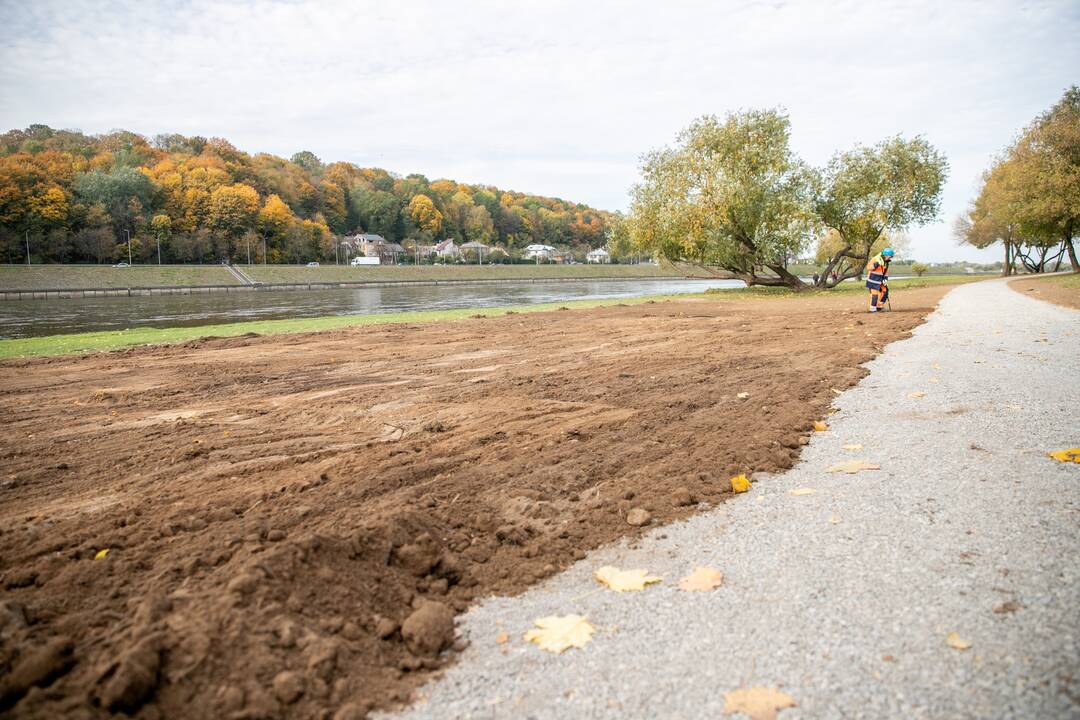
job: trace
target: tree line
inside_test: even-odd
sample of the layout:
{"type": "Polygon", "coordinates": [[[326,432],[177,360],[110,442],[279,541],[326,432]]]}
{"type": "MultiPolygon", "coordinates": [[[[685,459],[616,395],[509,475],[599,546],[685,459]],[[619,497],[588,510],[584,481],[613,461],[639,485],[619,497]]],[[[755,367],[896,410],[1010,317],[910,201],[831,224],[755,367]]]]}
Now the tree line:
{"type": "Polygon", "coordinates": [[[632,188],[630,214],[613,222],[612,243],[619,248],[637,248],[673,260],[722,269],[751,285],[830,288],[849,278],[861,276],[870,255],[911,227],[936,219],[949,163],[925,138],[892,137],[870,147],[861,146],[835,154],[824,168],[813,168],[803,161],[790,148],[790,119],[781,110],[750,110],[719,117],[704,115],[679,134],[675,145],[647,153],[643,158],[640,181],[632,188]],[[822,269],[809,284],[788,270],[788,264],[815,246],[822,269]]]}
{"type": "Polygon", "coordinates": [[[984,172],[977,197],[972,201],[966,213],[957,218],[954,225],[954,234],[959,241],[980,248],[1001,244],[1004,252],[1003,273],[1007,276],[1016,272],[1018,264],[1033,273],[1060,269],[1064,256],[1068,258],[1073,272],[1080,272],[1074,242],[1080,230],[1080,88],[1074,85],[1068,89],[1057,103],[1040,115],[1006,148],[995,158],[990,168],[984,172]]]}
{"type": "Polygon", "coordinates": [[[288,160],[265,153],[249,155],[222,139],[165,134],[149,138],[125,130],[97,135],[36,125],[0,135],[0,252],[6,262],[26,262],[28,250],[35,262],[110,262],[128,257],[129,243],[136,262],[216,262],[223,258],[251,262],[294,263],[335,258],[339,237],[358,232],[379,234],[391,241],[428,244],[450,238],[460,242],[477,241],[511,250],[535,243],[566,247],[580,253],[605,245],[612,215],[579,203],[442,179],[431,181],[419,173],[401,177],[380,168],[364,168],[345,162],[324,163],[310,151],[298,152],[288,160]]]}

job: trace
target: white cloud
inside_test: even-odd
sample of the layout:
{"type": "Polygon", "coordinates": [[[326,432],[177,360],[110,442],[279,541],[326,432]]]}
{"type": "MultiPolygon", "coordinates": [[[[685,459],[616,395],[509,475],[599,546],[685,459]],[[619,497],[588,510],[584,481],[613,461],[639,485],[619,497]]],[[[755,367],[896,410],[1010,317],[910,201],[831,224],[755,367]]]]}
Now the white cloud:
{"type": "Polygon", "coordinates": [[[120,127],[148,134],[176,132],[227,137],[242,149],[286,155],[306,147],[322,157],[554,195],[612,209],[623,208],[642,151],[667,143],[695,116],[749,107],[783,105],[792,115],[795,148],[809,161],[822,164],[833,151],[894,134],[922,134],[948,154],[953,168],[941,223],[912,231],[914,254],[923,259],[980,258],[976,251],[954,247],[947,225],[964,208],[980,170],[1019,128],[1056,100],[1080,67],[1080,9],[1070,0],[1037,3],[981,2],[684,3],[552,2],[387,3],[310,0],[279,2],[151,2],[43,1],[28,4],[0,1],[0,126],[21,127],[37,122],[98,132],[120,127]]]}

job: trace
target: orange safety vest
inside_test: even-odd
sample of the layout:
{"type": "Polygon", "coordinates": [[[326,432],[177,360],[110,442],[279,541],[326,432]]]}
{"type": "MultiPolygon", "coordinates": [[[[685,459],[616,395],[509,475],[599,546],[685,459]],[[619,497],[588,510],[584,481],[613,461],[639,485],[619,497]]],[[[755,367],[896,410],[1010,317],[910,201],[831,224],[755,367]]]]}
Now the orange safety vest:
{"type": "Polygon", "coordinates": [[[880,253],[871,259],[866,268],[868,273],[866,283],[867,288],[873,290],[880,290],[882,283],[887,280],[888,270],[888,264],[880,253]]]}

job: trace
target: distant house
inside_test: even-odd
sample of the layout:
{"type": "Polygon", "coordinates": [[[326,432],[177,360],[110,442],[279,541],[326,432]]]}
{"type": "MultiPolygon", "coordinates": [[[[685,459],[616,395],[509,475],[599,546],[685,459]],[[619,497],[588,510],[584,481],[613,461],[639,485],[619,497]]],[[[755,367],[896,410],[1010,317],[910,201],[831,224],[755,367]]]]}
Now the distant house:
{"type": "Polygon", "coordinates": [[[397,264],[400,255],[406,250],[399,244],[388,241],[380,235],[367,233],[345,237],[344,243],[350,252],[367,257],[376,257],[380,259],[380,264],[397,264]]]}
{"type": "Polygon", "coordinates": [[[429,257],[434,255],[440,258],[447,259],[457,259],[460,255],[460,249],[451,238],[433,245],[424,245],[419,248],[422,256],[429,257]]]}
{"type": "Polygon", "coordinates": [[[558,251],[554,247],[542,244],[529,244],[524,250],[522,254],[523,258],[529,260],[535,259],[548,260],[552,260],[558,251]]]}
{"type": "Polygon", "coordinates": [[[598,248],[587,253],[586,258],[587,262],[593,264],[606,264],[610,262],[610,255],[606,249],[598,248]]]}

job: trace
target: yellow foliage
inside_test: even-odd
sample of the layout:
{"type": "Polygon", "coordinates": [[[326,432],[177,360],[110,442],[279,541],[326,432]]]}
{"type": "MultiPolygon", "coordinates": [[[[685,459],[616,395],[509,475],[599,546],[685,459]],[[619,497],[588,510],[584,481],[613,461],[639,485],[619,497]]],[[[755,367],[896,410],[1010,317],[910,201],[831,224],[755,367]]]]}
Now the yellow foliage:
{"type": "Polygon", "coordinates": [[[542,617],[534,622],[537,627],[525,633],[524,640],[536,644],[543,650],[554,653],[559,654],[572,647],[583,648],[590,642],[595,629],[588,623],[584,617],[576,615],[542,617]]]}
{"type": "Polygon", "coordinates": [[[604,566],[595,571],[595,576],[598,582],[607,586],[611,589],[618,592],[637,591],[643,590],[647,585],[661,582],[662,578],[648,574],[648,571],[639,569],[631,570],[623,570],[610,566],[604,566]]]}
{"type": "Polygon", "coordinates": [[[745,474],[740,474],[730,479],[731,486],[734,493],[742,493],[748,491],[750,483],[745,474]]]}
{"type": "Polygon", "coordinates": [[[1080,448],[1069,448],[1071,449],[1062,450],[1048,453],[1048,456],[1059,462],[1066,463],[1075,463],[1080,464],[1080,448]]]}

